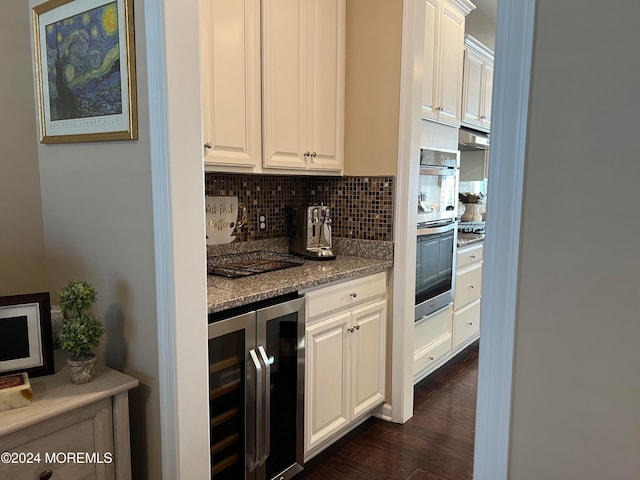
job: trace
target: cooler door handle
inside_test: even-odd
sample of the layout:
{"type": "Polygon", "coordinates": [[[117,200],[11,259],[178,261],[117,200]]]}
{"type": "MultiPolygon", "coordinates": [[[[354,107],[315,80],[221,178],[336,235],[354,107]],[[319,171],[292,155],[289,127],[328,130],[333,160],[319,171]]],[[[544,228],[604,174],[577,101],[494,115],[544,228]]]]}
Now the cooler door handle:
{"type": "Polygon", "coordinates": [[[247,381],[247,404],[249,408],[255,407],[256,415],[255,422],[248,418],[247,425],[247,462],[249,471],[253,471],[259,466],[261,458],[260,453],[260,445],[261,431],[264,415],[262,407],[262,400],[264,388],[263,383],[263,379],[264,375],[262,365],[255,350],[248,351],[255,370],[255,382],[247,381]]]}
{"type": "Polygon", "coordinates": [[[271,415],[270,388],[271,383],[270,378],[270,363],[263,345],[257,348],[264,366],[263,371],[263,410],[262,408],[263,416],[262,422],[263,432],[263,437],[262,456],[259,461],[259,464],[264,463],[269,455],[270,451],[270,433],[271,427],[270,423],[271,415]]]}

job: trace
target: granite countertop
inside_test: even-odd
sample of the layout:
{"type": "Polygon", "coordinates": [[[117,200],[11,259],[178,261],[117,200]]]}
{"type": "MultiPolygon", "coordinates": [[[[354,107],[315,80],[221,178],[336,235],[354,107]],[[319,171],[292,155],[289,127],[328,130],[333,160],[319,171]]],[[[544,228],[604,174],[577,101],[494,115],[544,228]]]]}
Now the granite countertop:
{"type": "Polygon", "coordinates": [[[458,233],[457,246],[462,247],[481,242],[485,240],[485,234],[473,233],[458,233]]]}
{"type": "Polygon", "coordinates": [[[393,266],[393,261],[389,259],[372,258],[344,255],[339,255],[333,260],[308,260],[302,265],[271,272],[258,274],[246,277],[234,279],[211,275],[207,279],[208,301],[208,312],[213,313],[236,307],[339,280],[349,279],[382,271],[393,266]]]}

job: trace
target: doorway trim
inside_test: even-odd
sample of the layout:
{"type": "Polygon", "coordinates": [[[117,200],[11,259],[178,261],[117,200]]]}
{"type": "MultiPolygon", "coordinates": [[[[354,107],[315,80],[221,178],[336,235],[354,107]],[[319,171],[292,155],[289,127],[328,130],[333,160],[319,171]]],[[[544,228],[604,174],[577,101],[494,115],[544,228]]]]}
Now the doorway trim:
{"type": "Polygon", "coordinates": [[[509,462],[513,376],[521,227],[529,100],[535,15],[535,0],[523,0],[518,2],[498,0],[494,86],[492,110],[492,140],[490,152],[490,171],[488,187],[487,232],[483,278],[483,298],[481,310],[481,324],[474,455],[474,478],[478,480],[499,480],[508,478],[509,462]]]}

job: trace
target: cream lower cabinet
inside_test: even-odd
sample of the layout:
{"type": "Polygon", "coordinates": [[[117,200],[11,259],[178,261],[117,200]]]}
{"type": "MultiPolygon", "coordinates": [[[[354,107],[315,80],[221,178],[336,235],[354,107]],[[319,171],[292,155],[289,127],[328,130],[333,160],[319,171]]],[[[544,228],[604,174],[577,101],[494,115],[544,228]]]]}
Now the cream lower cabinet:
{"type": "Polygon", "coordinates": [[[419,320],[414,326],[414,383],[420,380],[439,367],[451,352],[452,346],[452,323],[453,307],[451,304],[446,307],[437,311],[430,315],[419,320]]]}
{"type": "Polygon", "coordinates": [[[454,302],[453,325],[453,349],[461,349],[478,338],[480,325],[480,310],[482,286],[483,250],[483,243],[478,243],[457,250],[456,280],[454,302]]]}
{"type": "Polygon", "coordinates": [[[309,459],[349,430],[349,426],[361,419],[384,401],[385,386],[386,288],[386,272],[377,274],[337,284],[307,293],[307,316],[305,342],[305,459],[309,459]]]}
{"type": "Polygon", "coordinates": [[[456,355],[479,337],[483,257],[483,243],[477,243],[457,250],[454,301],[446,307],[416,322],[414,328],[414,384],[422,380],[456,355]]]}

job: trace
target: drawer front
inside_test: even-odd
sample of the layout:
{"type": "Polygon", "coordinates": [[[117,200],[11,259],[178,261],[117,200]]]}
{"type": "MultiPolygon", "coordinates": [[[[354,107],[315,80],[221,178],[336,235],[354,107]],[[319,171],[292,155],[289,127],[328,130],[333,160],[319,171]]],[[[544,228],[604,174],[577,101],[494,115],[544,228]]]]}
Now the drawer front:
{"type": "Polygon", "coordinates": [[[437,341],[433,343],[427,348],[420,350],[414,354],[414,376],[418,374],[437,362],[442,357],[451,351],[451,343],[452,337],[450,333],[438,339],[437,341]]]}
{"type": "Polygon", "coordinates": [[[453,348],[455,348],[479,333],[480,324],[481,300],[477,300],[454,313],[453,322],[453,348]]]}
{"type": "Polygon", "coordinates": [[[16,432],[0,439],[0,451],[8,451],[18,455],[39,455],[38,459],[32,463],[16,464],[0,463],[0,479],[26,480],[38,479],[43,472],[50,470],[53,474],[52,479],[86,479],[107,480],[115,478],[114,468],[116,460],[114,449],[110,398],[98,403],[86,406],[16,432]]]}
{"type": "Polygon", "coordinates": [[[479,262],[483,260],[483,244],[476,244],[471,246],[458,249],[456,259],[456,269],[459,270],[471,264],[479,262]]]}
{"type": "Polygon", "coordinates": [[[453,306],[449,306],[426,317],[415,323],[414,332],[414,353],[426,347],[438,339],[452,332],[452,324],[453,306]]]}
{"type": "Polygon", "coordinates": [[[385,297],[386,289],[386,272],[381,272],[376,274],[343,282],[311,291],[306,294],[307,318],[311,319],[326,313],[362,304],[375,299],[381,299],[385,297]]]}
{"type": "Polygon", "coordinates": [[[454,307],[456,311],[481,297],[482,279],[482,263],[478,263],[456,273],[456,280],[454,300],[454,307]]]}

